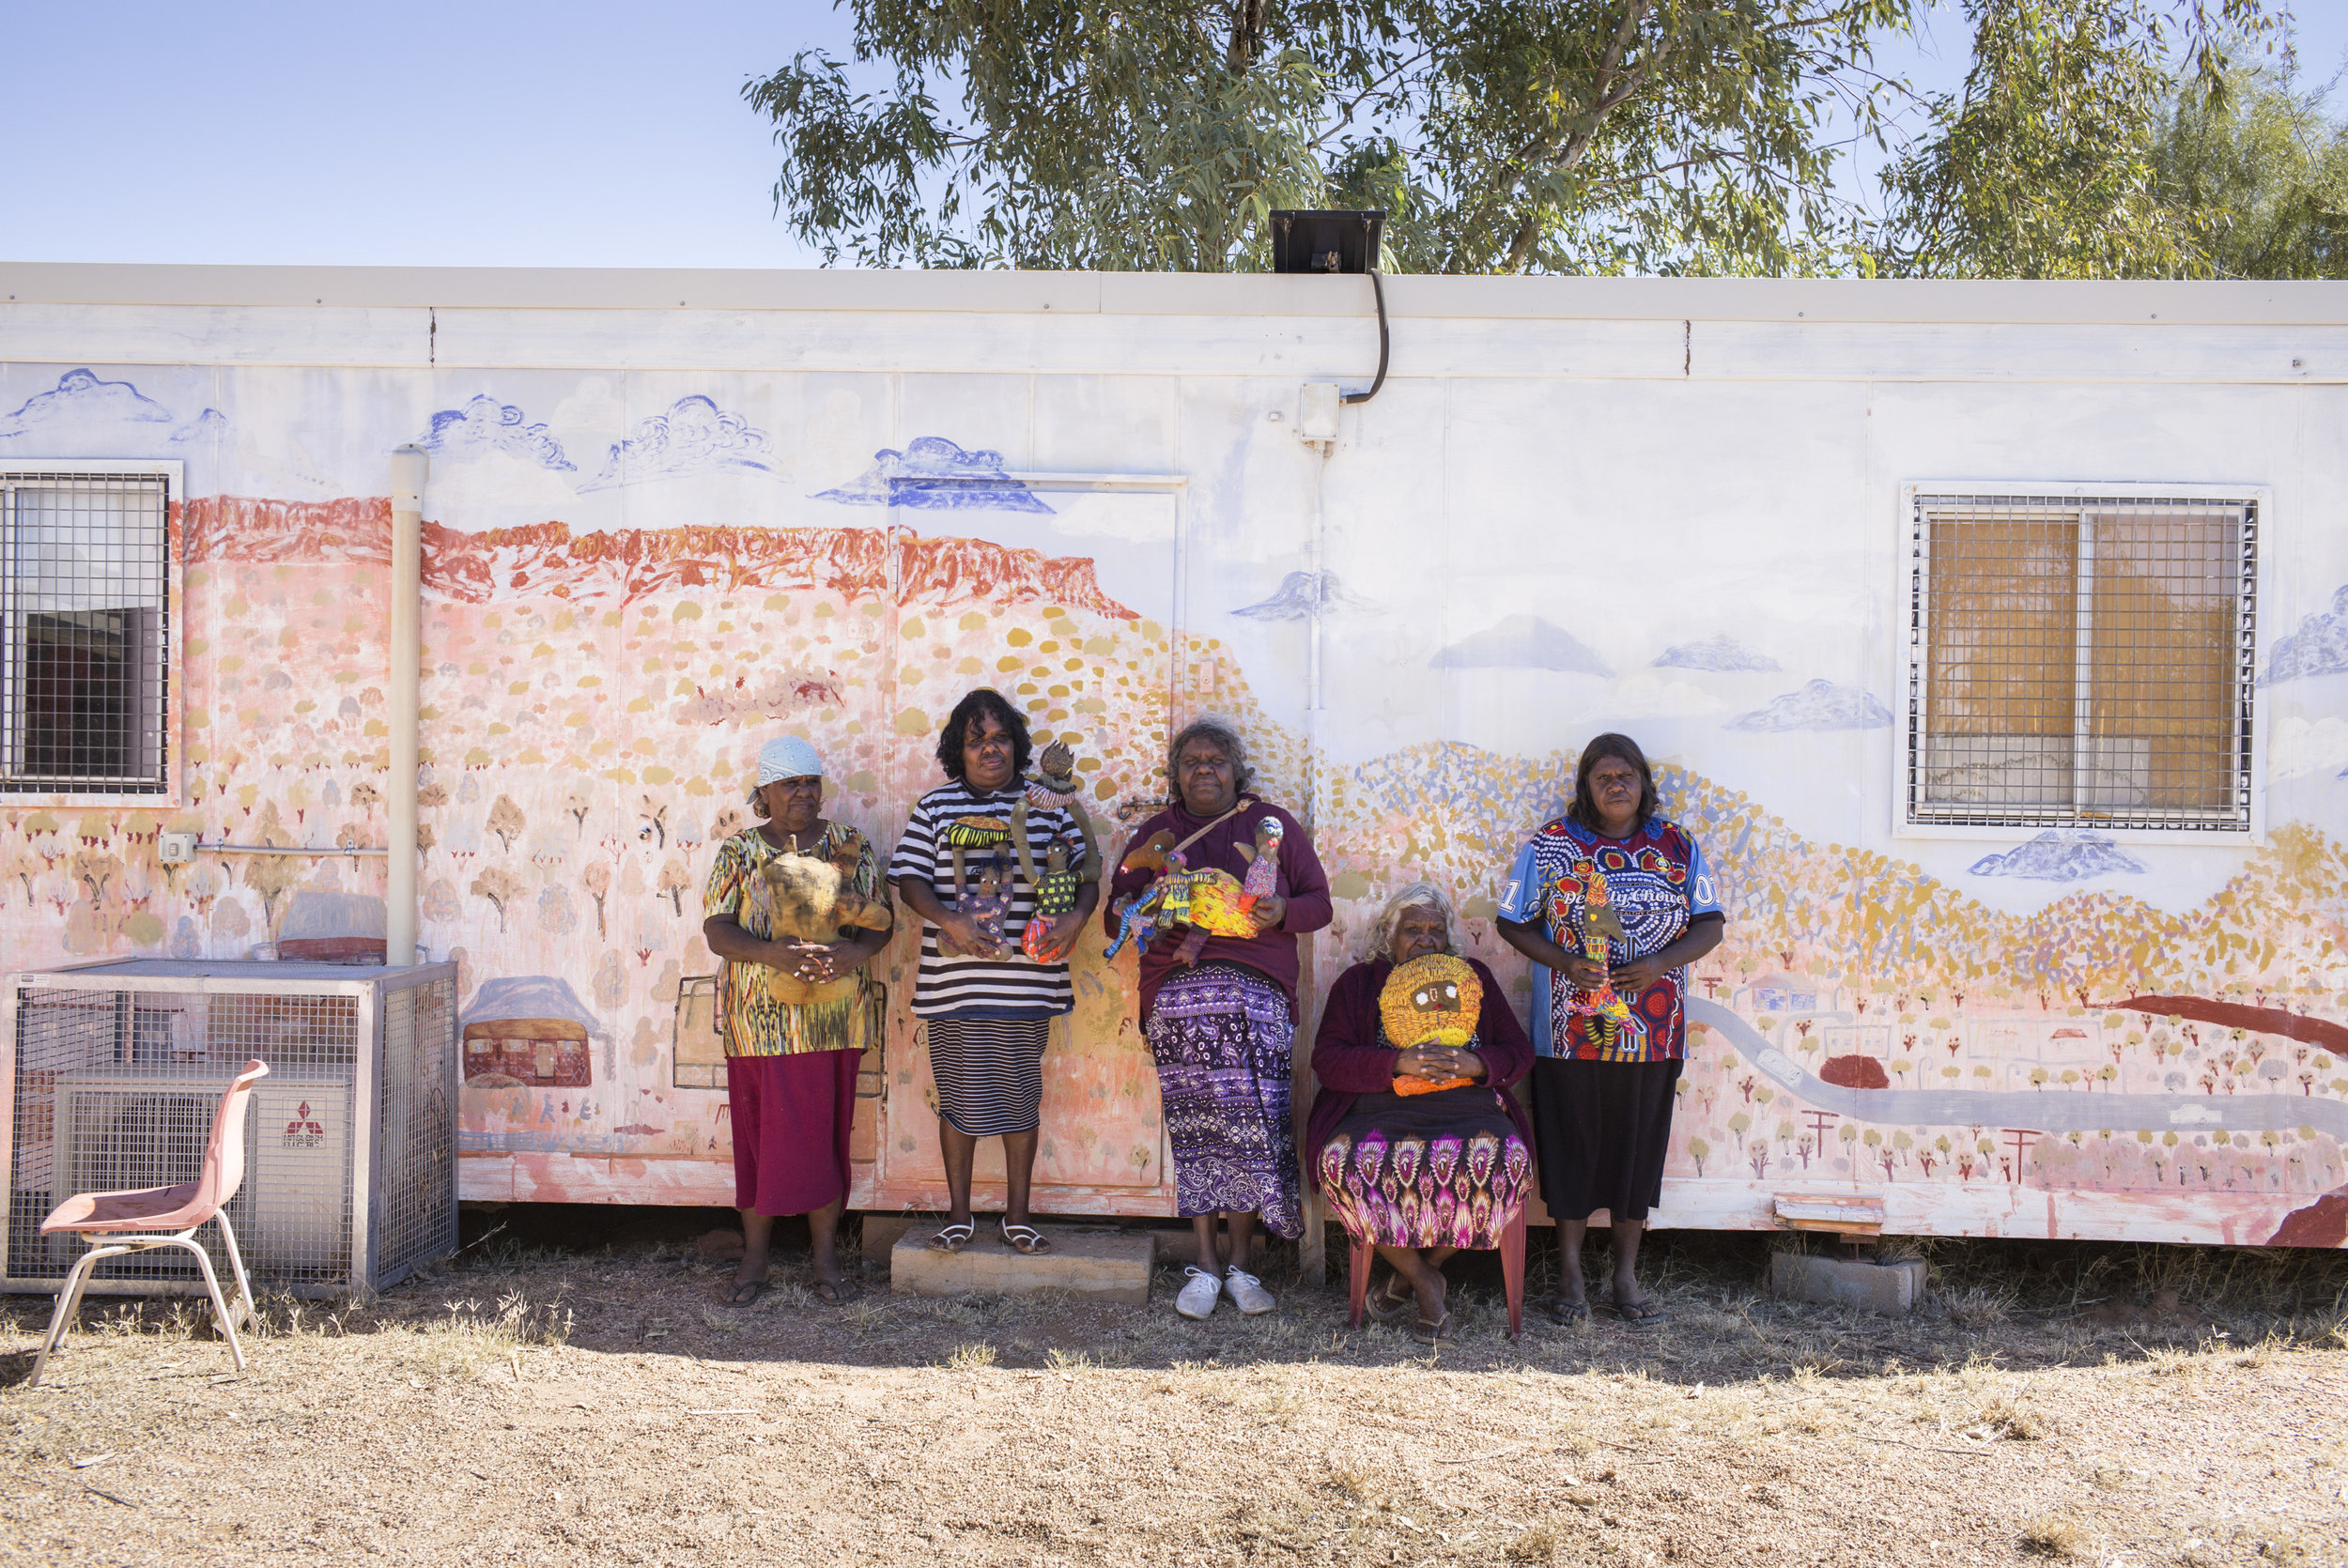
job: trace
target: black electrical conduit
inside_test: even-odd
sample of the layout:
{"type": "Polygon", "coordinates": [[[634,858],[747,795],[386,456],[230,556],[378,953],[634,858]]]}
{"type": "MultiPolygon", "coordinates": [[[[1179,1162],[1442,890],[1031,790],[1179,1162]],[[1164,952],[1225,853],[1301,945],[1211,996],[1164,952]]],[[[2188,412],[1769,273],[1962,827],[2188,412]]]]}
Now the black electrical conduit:
{"type": "Polygon", "coordinates": [[[1380,352],[1377,372],[1372,385],[1367,392],[1344,393],[1340,401],[1349,405],[1367,403],[1377,395],[1386,377],[1389,356],[1389,328],[1380,272],[1373,267],[1367,270],[1376,298],[1380,333],[1380,352]]]}

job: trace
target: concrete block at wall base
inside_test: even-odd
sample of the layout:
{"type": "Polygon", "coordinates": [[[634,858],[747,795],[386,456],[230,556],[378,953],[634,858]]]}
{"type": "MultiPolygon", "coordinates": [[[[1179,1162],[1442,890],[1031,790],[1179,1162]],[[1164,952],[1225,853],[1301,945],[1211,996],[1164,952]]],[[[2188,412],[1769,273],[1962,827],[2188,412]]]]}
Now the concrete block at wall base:
{"type": "Polygon", "coordinates": [[[860,1256],[867,1264],[886,1267],[896,1242],[916,1224],[935,1223],[934,1219],[912,1213],[872,1212],[863,1215],[860,1241],[860,1256]]]}
{"type": "Polygon", "coordinates": [[[1052,1250],[1037,1255],[1021,1254],[1004,1243],[992,1218],[981,1217],[978,1237],[959,1253],[933,1251],[927,1244],[939,1227],[928,1220],[901,1236],[889,1252],[891,1286],[894,1292],[927,1297],[965,1295],[1013,1296],[1062,1291],[1097,1301],[1137,1306],[1147,1304],[1155,1256],[1151,1232],[1110,1227],[1039,1224],[1052,1250]]]}
{"type": "Polygon", "coordinates": [[[1909,1312],[1923,1291],[1926,1266],[1921,1259],[1884,1264],[1827,1256],[1778,1252],[1771,1259],[1770,1286],[1773,1295],[1820,1304],[1844,1306],[1888,1314],[1909,1312]]]}

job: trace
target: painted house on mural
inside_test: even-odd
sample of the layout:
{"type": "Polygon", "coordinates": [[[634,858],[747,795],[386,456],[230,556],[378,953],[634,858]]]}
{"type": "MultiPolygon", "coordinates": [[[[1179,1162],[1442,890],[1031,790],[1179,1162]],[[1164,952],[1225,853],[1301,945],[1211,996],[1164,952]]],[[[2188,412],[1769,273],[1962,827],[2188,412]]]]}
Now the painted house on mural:
{"type": "MultiPolygon", "coordinates": [[[[1392,279],[1392,377],[1322,433],[1311,383],[1367,386],[1378,338],[1361,277],[407,271],[0,266],[1,567],[0,938],[13,971],[122,954],[363,956],[401,934],[461,969],[460,1191],[470,1199],[727,1203],[730,1133],[698,894],[765,737],[805,734],[828,761],[834,813],[888,842],[935,775],[935,732],[961,692],[995,684],[1074,749],[1096,822],[1156,798],[1167,725],[1212,711],[1244,723],[1268,793],[1308,819],[1341,899],[1314,956],[1320,987],[1353,956],[1385,891],[1429,875],[1459,895],[1468,945],[1527,992],[1490,918],[1512,851],[1566,799],[1577,746],[1621,729],[1659,761],[1665,808],[1705,843],[1731,914],[1726,943],[1700,966],[1662,1222],[1766,1226],[1789,1194],[1864,1199],[1893,1230],[2340,1245],[2348,1207],[2348,287],[2331,284],[2093,284],[1392,279]],[[392,453],[424,449],[421,657],[393,669],[392,453]],[[161,855],[163,832],[251,845],[381,848],[409,791],[417,815],[414,910],[385,913],[385,857],[161,855]],[[394,722],[412,674],[420,765],[394,775],[394,722]]],[[[1170,1213],[1166,1148],[1130,967],[1088,941],[1047,1066],[1041,1206],[1056,1212],[1170,1213]]],[[[941,1202],[931,1090],[903,938],[880,961],[891,1028],[861,1080],[853,1205],[874,1209],[941,1202]]]]}

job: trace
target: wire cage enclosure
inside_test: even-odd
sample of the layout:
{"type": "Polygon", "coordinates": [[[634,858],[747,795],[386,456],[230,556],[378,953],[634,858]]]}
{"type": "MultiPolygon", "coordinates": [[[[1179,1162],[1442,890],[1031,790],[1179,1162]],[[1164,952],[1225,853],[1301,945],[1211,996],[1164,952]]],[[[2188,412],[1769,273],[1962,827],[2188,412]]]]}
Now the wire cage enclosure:
{"type": "MultiPolygon", "coordinates": [[[[188,1181],[197,1175],[215,1106],[242,1064],[257,1057],[271,1069],[255,1087],[246,1114],[246,1178],[226,1210],[256,1285],[328,1298],[383,1289],[456,1247],[454,1107],[458,1058],[454,963],[376,970],[324,962],[134,960],[13,976],[3,998],[8,1033],[0,1155],[9,1179],[0,1221],[0,1290],[55,1291],[84,1248],[78,1236],[42,1237],[39,1226],[56,1204],[78,1192],[145,1188],[188,1181]]],[[[89,1289],[118,1294],[176,1294],[203,1288],[193,1257],[158,1250],[100,1264],[89,1289]]],[[[198,1235],[224,1270],[217,1226],[198,1235]]]]}

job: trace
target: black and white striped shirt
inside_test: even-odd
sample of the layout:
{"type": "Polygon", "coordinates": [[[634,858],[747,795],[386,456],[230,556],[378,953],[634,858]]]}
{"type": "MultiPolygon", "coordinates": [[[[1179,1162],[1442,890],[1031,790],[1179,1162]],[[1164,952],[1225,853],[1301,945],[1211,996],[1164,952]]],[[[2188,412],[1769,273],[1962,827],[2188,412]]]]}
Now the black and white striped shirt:
{"type": "MultiPolygon", "coordinates": [[[[1026,958],[1018,945],[1034,903],[1035,890],[1023,871],[1014,845],[1005,844],[998,853],[1012,898],[1003,922],[1003,953],[993,959],[946,956],[940,949],[936,926],[924,921],[912,1009],[918,1017],[971,1011],[1061,1013],[1074,1007],[1069,964],[1041,965],[1026,958]]],[[[1008,825],[1023,794],[1016,789],[990,795],[953,781],[920,797],[888,865],[890,882],[908,876],[929,882],[950,908],[955,900],[953,853],[944,835],[949,824],[965,818],[990,818],[1008,825]]],[[[1083,838],[1070,812],[1028,807],[1026,836],[1037,872],[1043,872],[1055,838],[1067,845],[1071,870],[1084,869],[1083,838]]],[[[979,869],[988,851],[965,850],[963,857],[969,891],[976,892],[979,869]]]]}

